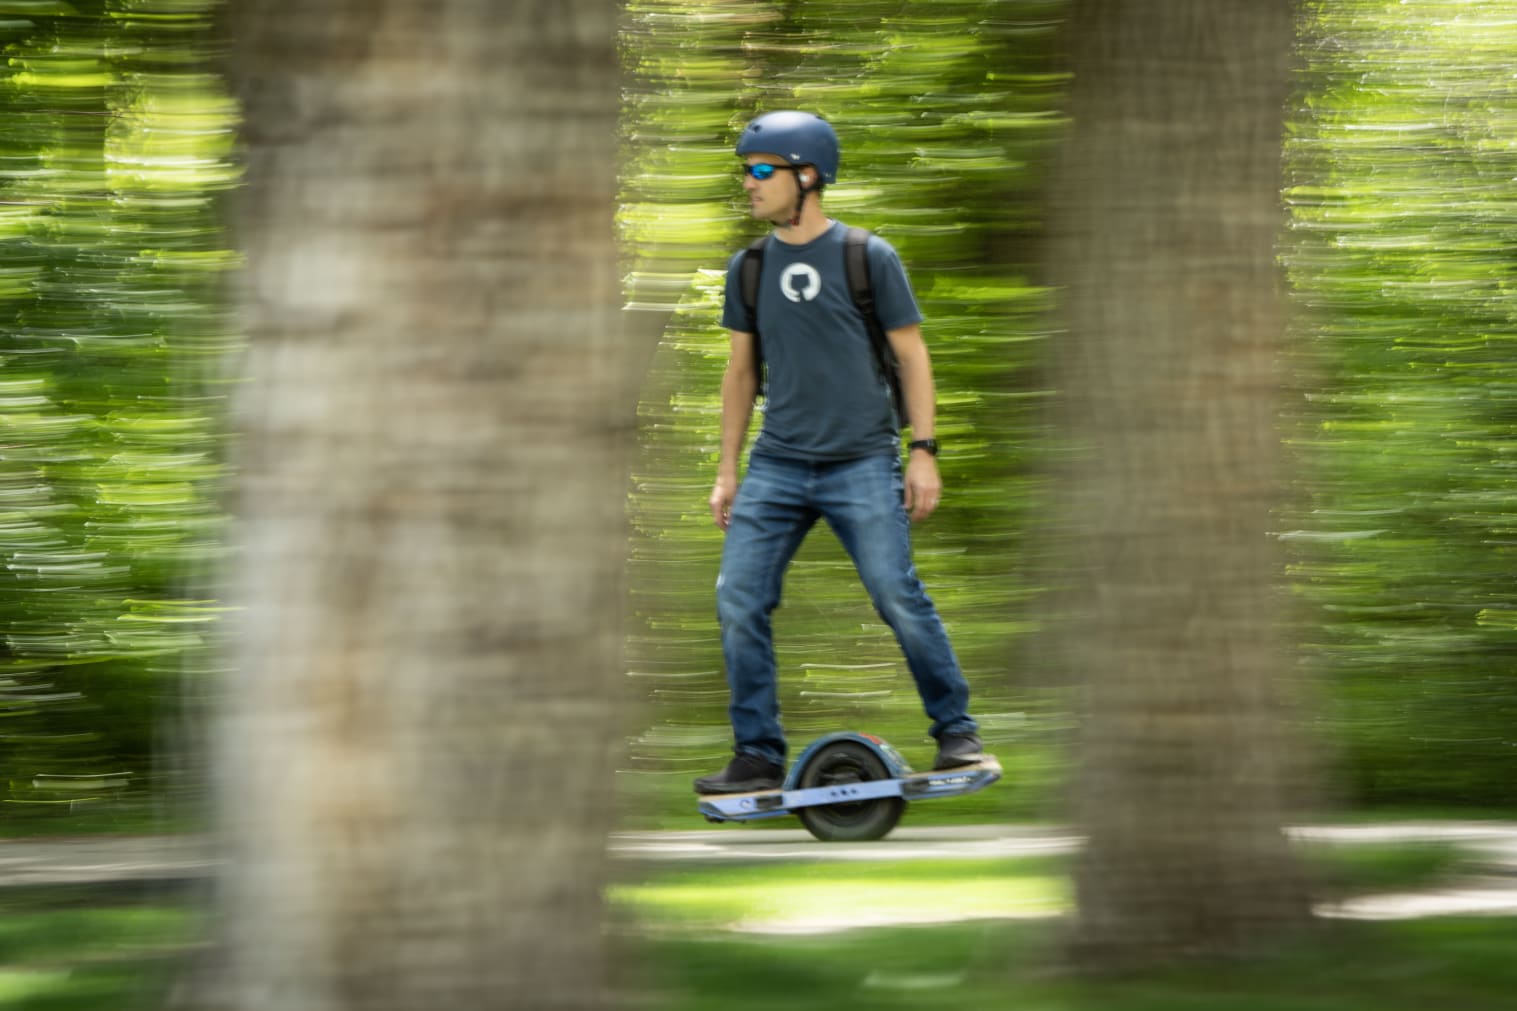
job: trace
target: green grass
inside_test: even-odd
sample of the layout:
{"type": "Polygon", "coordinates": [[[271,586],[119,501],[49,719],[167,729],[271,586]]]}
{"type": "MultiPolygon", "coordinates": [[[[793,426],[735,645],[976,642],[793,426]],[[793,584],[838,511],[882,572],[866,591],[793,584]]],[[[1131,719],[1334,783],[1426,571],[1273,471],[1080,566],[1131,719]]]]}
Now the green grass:
{"type": "Polygon", "coordinates": [[[1333,895],[1400,891],[1431,887],[1463,870],[1468,859],[1464,850],[1451,841],[1344,844],[1299,843],[1297,851],[1312,871],[1315,884],[1322,890],[1333,895]]]}
{"type": "Polygon", "coordinates": [[[811,929],[818,923],[898,921],[903,918],[991,918],[1008,915],[1045,917],[1059,914],[1069,906],[1068,886],[1060,864],[1052,860],[1010,860],[1000,859],[841,864],[796,864],[668,872],[641,882],[614,885],[607,893],[613,906],[638,919],[694,930],[720,929],[768,932],[811,929]]]}
{"type": "Polygon", "coordinates": [[[159,1006],[181,951],[199,938],[200,918],[186,906],[165,895],[148,896],[138,891],[108,893],[85,887],[41,887],[0,891],[0,1011],[142,1011],[159,1006]]]}
{"type": "Polygon", "coordinates": [[[42,970],[26,969],[0,969],[0,1007],[8,1011],[144,1011],[158,1006],[168,979],[161,967],[116,966],[42,970]]]}
{"type": "Polygon", "coordinates": [[[87,805],[72,809],[65,805],[52,806],[0,805],[0,839],[20,839],[59,836],[173,835],[204,831],[205,827],[193,812],[169,812],[140,798],[98,805],[87,805]]]}
{"type": "Polygon", "coordinates": [[[637,942],[639,969],[631,983],[651,1006],[670,1011],[722,1008],[726,1011],[757,1011],[777,1007],[803,1011],[853,1007],[912,1009],[928,1007],[1015,1008],[1021,1011],[1424,1011],[1432,1006],[1472,1011],[1510,1011],[1517,988],[1516,921],[1459,919],[1384,924],[1324,926],[1288,950],[1247,964],[1171,970],[1108,980],[1082,979],[1059,967],[1057,925],[1012,923],[867,930],[803,937],[649,936],[637,942]]]}
{"type": "MultiPolygon", "coordinates": [[[[1108,981],[1082,979],[1063,969],[1058,950],[1070,893],[1063,858],[1038,859],[679,866],[615,885],[608,894],[626,946],[627,985],[642,1005],[670,1011],[847,1008],[1004,1007],[1035,1011],[1403,1011],[1442,1005],[1468,1011],[1510,1011],[1517,991],[1517,918],[1448,919],[1368,924],[1323,921],[1287,947],[1255,963],[1179,969],[1108,981]],[[958,909],[971,918],[966,922],[929,926],[877,926],[835,931],[840,923],[958,909]],[[1031,919],[973,919],[1008,911],[1031,919]]],[[[1302,847],[1303,858],[1338,895],[1433,886],[1460,866],[1459,848],[1440,843],[1302,847]]]]}
{"type": "Polygon", "coordinates": [[[118,957],[125,953],[172,949],[189,939],[186,911],[166,906],[85,906],[65,908],[14,910],[10,901],[0,906],[6,912],[0,916],[0,965],[25,964],[65,964],[82,959],[118,957]]]}

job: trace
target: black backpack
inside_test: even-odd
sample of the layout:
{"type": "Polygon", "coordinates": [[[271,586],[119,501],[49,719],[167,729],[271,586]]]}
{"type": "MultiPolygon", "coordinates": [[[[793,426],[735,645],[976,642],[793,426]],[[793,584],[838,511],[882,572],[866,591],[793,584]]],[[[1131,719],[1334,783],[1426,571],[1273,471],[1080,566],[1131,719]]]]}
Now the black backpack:
{"type": "MultiPolygon", "coordinates": [[[[871,233],[861,227],[848,227],[845,240],[845,272],[853,303],[862,315],[870,338],[877,374],[888,382],[898,418],[902,425],[907,424],[900,384],[898,363],[875,310],[866,246],[871,233]]],[[[739,267],[740,290],[753,342],[755,373],[759,380],[756,386],[756,396],[764,390],[764,362],[758,317],[758,289],[768,235],[753,242],[744,253],[739,267]]]]}

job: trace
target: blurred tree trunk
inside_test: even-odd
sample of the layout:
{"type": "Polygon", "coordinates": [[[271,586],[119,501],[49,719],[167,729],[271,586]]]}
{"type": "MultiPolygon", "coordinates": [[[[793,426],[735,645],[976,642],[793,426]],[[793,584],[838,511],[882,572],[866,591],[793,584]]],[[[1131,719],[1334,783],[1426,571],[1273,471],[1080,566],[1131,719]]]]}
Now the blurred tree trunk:
{"type": "Polygon", "coordinates": [[[1287,0],[1167,0],[1163,3],[1077,1],[1068,33],[1073,73],[1073,128],[1055,200],[1053,266],[1067,305],[1061,388],[1078,458],[1071,482],[1077,605],[1068,654],[1087,685],[1076,807],[1090,842],[1077,872],[1076,955],[1094,968],[1128,968],[1176,958],[1234,953],[1305,920],[1307,899],[1282,833],[1293,783],[1281,689],[1286,664],[1277,638],[1279,567],[1269,521],[1280,492],[1277,357],[1284,326],[1274,251],[1282,216],[1278,182],[1293,14],[1287,0]]]}
{"type": "Polygon", "coordinates": [[[217,1004],[240,1009],[586,1009],[606,1004],[601,889],[618,723],[625,477],[634,405],[627,350],[618,338],[619,283],[612,237],[618,95],[615,5],[595,0],[397,2],[393,0],[248,0],[228,14],[250,153],[241,219],[247,262],[251,383],[244,399],[239,600],[247,606],[240,662],[228,692],[219,781],[231,862],[225,888],[228,961],[217,1004]]]}

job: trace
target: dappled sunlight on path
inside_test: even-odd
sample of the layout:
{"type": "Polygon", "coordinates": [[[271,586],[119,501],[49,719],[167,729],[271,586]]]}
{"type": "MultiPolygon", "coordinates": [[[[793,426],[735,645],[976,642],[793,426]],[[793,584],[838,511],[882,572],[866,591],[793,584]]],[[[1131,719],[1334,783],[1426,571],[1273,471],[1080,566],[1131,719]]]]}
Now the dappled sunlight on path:
{"type": "MultiPolygon", "coordinates": [[[[707,831],[622,833],[613,838],[609,852],[621,861],[654,865],[692,862],[741,869],[741,865],[782,863],[819,868],[814,878],[777,887],[771,882],[750,894],[730,879],[717,889],[692,884],[661,884],[632,900],[649,911],[680,912],[681,922],[698,905],[703,910],[687,920],[693,927],[751,934],[815,934],[867,928],[1058,917],[1073,911],[1068,890],[1057,877],[983,877],[971,888],[944,889],[914,873],[882,874],[865,884],[833,880],[838,873],[819,869],[840,864],[1014,859],[1073,854],[1082,845],[1080,835],[1062,827],[990,825],[902,829],[884,841],[861,844],[819,844],[801,830],[737,828],[707,831]]],[[[1434,888],[1353,896],[1320,903],[1315,912],[1324,918],[1374,920],[1463,915],[1517,916],[1517,823],[1489,821],[1427,822],[1310,826],[1289,830],[1292,838],[1305,843],[1359,848],[1388,844],[1441,844],[1455,846],[1476,871],[1434,888]]]]}

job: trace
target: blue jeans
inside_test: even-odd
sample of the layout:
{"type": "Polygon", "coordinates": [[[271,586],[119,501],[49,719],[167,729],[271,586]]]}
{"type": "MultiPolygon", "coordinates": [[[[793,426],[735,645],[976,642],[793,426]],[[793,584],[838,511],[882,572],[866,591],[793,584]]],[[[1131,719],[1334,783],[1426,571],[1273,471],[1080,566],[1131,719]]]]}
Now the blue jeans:
{"type": "Polygon", "coordinates": [[[910,556],[910,522],[903,504],[904,483],[899,457],[886,455],[829,463],[809,463],[753,454],[732,508],[717,585],[717,606],[731,700],[729,710],[737,749],[783,763],[787,748],[780,720],[771,616],[780,601],[784,573],[816,519],[825,519],[849,554],[878,613],[897,636],[931,724],[931,735],[974,732],[978,725],[968,716],[968,688],[937,612],[919,580],[910,556]]]}

